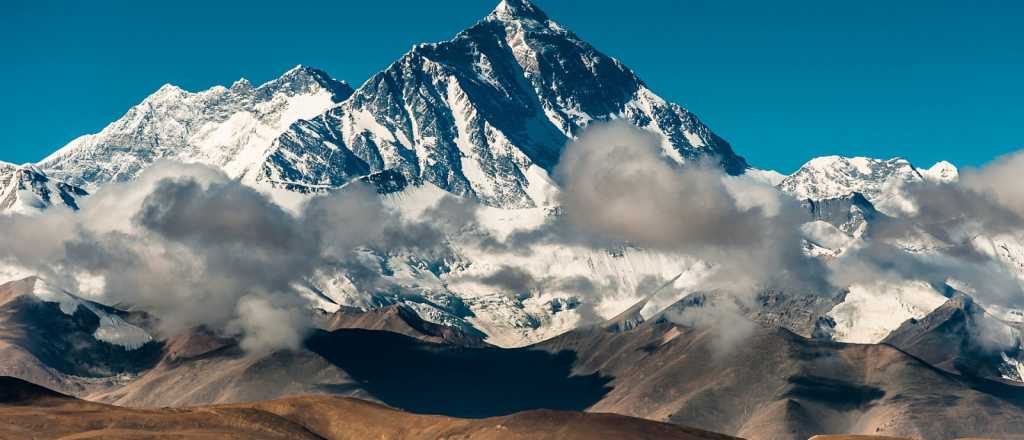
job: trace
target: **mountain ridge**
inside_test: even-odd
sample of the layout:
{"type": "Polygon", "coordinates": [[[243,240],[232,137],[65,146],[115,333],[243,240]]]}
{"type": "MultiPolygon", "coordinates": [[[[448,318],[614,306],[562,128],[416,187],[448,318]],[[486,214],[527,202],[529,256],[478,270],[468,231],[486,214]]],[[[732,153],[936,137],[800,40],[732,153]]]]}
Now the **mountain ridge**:
{"type": "MultiPolygon", "coordinates": [[[[655,95],[635,73],[557,24],[530,1],[514,0],[500,3],[488,16],[445,42],[419,44],[385,69],[365,81],[357,90],[337,85],[331,95],[332,106],[324,103],[276,122],[256,121],[237,115],[255,112],[255,119],[265,119],[260,111],[227,99],[227,103],[216,102],[222,96],[251,89],[247,81],[194,93],[167,84],[98,134],[80,137],[38,164],[59,179],[89,187],[109,181],[129,181],[143,168],[159,158],[211,163],[244,180],[302,192],[316,192],[341,186],[355,179],[390,170],[398,171],[413,185],[429,182],[455,194],[474,197],[493,206],[513,208],[545,205],[553,168],[565,143],[592,121],[626,119],[663,137],[665,154],[678,162],[714,157],[729,174],[742,174],[749,165],[690,112],[655,95]],[[191,101],[213,102],[213,108],[204,110],[191,101]]],[[[291,97],[300,89],[270,87],[298,69],[328,90],[329,78],[317,69],[297,68],[255,90],[268,87],[291,97]]]]}
{"type": "Polygon", "coordinates": [[[189,92],[167,83],[98,133],[79,137],[36,164],[58,179],[80,186],[95,187],[105,183],[131,181],[144,169],[158,160],[171,160],[206,163],[220,167],[233,176],[242,176],[252,162],[265,154],[265,144],[295,121],[303,117],[312,117],[349,96],[352,90],[347,83],[333,79],[321,70],[299,65],[275,79],[255,87],[243,79],[235,82],[231,87],[217,86],[198,92],[189,92]]]}

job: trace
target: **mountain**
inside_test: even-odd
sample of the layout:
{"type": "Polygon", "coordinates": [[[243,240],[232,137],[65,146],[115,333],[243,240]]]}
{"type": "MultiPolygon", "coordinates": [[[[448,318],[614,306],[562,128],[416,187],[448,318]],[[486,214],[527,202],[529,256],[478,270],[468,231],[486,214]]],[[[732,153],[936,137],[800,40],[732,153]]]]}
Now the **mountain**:
{"type": "Polygon", "coordinates": [[[969,297],[958,292],[953,298],[921,319],[908,320],[886,337],[883,342],[901,349],[942,369],[966,376],[1024,382],[1024,356],[1020,329],[1002,321],[988,313],[969,297]]]}
{"type": "Polygon", "coordinates": [[[151,368],[161,356],[161,344],[155,341],[144,328],[145,317],[84,300],[52,286],[35,277],[0,285],[0,359],[0,374],[18,376],[64,391],[83,392],[85,383],[78,380],[85,377],[98,384],[118,375],[136,373],[151,368]]]}
{"type": "Polygon", "coordinates": [[[446,42],[419,45],[359,87],[348,101],[319,117],[295,125],[274,143],[273,152],[256,178],[299,190],[339,186],[361,175],[392,169],[400,170],[412,183],[428,182],[454,194],[473,196],[493,206],[512,208],[542,205],[551,172],[565,143],[589,123],[596,120],[623,119],[662,135],[666,154],[680,161],[715,156],[729,173],[740,174],[747,168],[746,162],[689,112],[656,96],[630,69],[599,51],[553,21],[526,0],[505,0],[485,19],[446,42]]]}
{"type": "Polygon", "coordinates": [[[63,206],[74,210],[78,210],[78,203],[79,199],[88,195],[86,191],[78,187],[52,179],[37,167],[29,164],[20,166],[0,161],[0,212],[14,212],[27,214],[36,213],[53,206],[63,206]]]}
{"type": "Polygon", "coordinates": [[[297,65],[279,78],[256,87],[243,78],[228,88],[219,86],[194,94],[168,83],[98,133],[77,138],[36,165],[50,175],[73,184],[91,188],[109,182],[131,181],[145,168],[159,160],[206,163],[223,168],[229,175],[240,177],[265,158],[270,142],[299,119],[314,117],[348,97],[353,90],[345,83],[334,80],[320,70],[297,65]]]}
{"type": "Polygon", "coordinates": [[[950,163],[942,161],[925,170],[914,167],[906,159],[896,158],[885,160],[863,157],[824,156],[810,160],[797,171],[784,179],[778,184],[779,188],[800,200],[821,200],[841,198],[857,192],[874,204],[881,211],[887,213],[899,212],[902,201],[896,192],[901,184],[924,181],[947,182],[956,181],[959,177],[957,169],[950,163]]]}
{"type": "Polygon", "coordinates": [[[77,400],[18,379],[4,377],[0,379],[0,438],[80,438],[131,439],[159,437],[237,439],[308,439],[312,440],[382,438],[423,439],[452,438],[485,440],[538,438],[585,439],[601,437],[690,440],[727,440],[731,437],[680,426],[609,414],[591,414],[540,410],[493,418],[472,420],[438,416],[416,415],[360,400],[322,396],[305,396],[242,404],[173,409],[137,410],[77,400]]]}
{"type": "Polygon", "coordinates": [[[578,329],[532,347],[554,353],[575,352],[574,374],[612,377],[609,392],[587,410],[632,415],[707,429],[749,439],[805,439],[817,434],[868,434],[934,439],[969,437],[1006,438],[1006,434],[1024,433],[1024,388],[982,379],[970,379],[942,371],[891,346],[874,344],[845,344],[807,339],[783,330],[755,326],[727,345],[730,330],[744,327],[731,322],[715,329],[697,329],[662,320],[646,321],[630,331],[613,332],[597,327],[578,329]]]}

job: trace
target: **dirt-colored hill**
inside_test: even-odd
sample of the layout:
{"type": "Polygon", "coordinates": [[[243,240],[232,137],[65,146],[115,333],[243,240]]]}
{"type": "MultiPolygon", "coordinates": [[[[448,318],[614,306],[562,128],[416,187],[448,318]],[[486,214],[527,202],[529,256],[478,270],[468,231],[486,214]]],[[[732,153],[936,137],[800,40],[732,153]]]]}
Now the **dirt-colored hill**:
{"type": "MultiPolygon", "coordinates": [[[[123,386],[82,394],[89,400],[134,407],[183,406],[258,401],[293,395],[314,394],[344,395],[369,400],[378,400],[375,395],[365,390],[363,384],[352,379],[345,369],[329,361],[319,354],[309,350],[291,350],[268,353],[247,353],[242,351],[235,341],[219,338],[198,328],[165,341],[165,356],[156,366],[123,386]]],[[[324,328],[344,334],[366,330],[375,330],[374,334],[403,335],[402,341],[412,338],[425,347],[437,345],[481,348],[490,347],[479,337],[457,329],[423,321],[413,312],[402,306],[391,306],[365,312],[345,309],[326,317],[321,324],[324,328]]],[[[345,350],[347,342],[338,341],[339,347],[345,350]]]]}
{"type": "Polygon", "coordinates": [[[783,439],[802,440],[818,434],[872,434],[929,439],[952,439],[972,436],[1002,438],[1024,432],[1024,387],[959,375],[938,369],[896,348],[884,345],[859,345],[810,340],[783,330],[758,328],[728,347],[722,347],[720,336],[712,330],[700,330],[663,322],[646,322],[627,332],[612,332],[601,328],[579,329],[533,347],[554,353],[567,352],[576,354],[573,370],[576,375],[598,375],[609,378],[607,393],[587,411],[610,412],[681,424],[752,439],[783,439]]]}
{"type": "Polygon", "coordinates": [[[415,311],[404,305],[393,305],[382,308],[366,311],[343,307],[325,319],[320,326],[323,330],[331,331],[341,329],[352,329],[379,330],[402,334],[426,341],[476,347],[489,346],[484,340],[484,335],[474,330],[470,331],[428,322],[419,317],[415,311]]]}
{"type": "Polygon", "coordinates": [[[1007,368],[1003,356],[1018,359],[1024,359],[1020,346],[1018,329],[1011,330],[1016,323],[1006,323],[987,313],[984,308],[965,295],[958,294],[922,319],[909,319],[884,339],[883,344],[891,345],[941,369],[965,376],[984,378],[999,381],[1004,380],[1004,372],[1000,368],[1007,368]]]}
{"type": "Polygon", "coordinates": [[[161,355],[161,344],[154,341],[132,350],[97,340],[94,334],[101,323],[97,311],[129,321],[136,318],[132,314],[83,300],[77,301],[90,307],[76,306],[72,312],[65,313],[58,303],[45,301],[33,294],[38,281],[34,276],[26,279],[0,284],[0,375],[17,376],[66,393],[84,394],[88,390],[112,386],[110,378],[122,374],[132,374],[149,369],[156,364],[161,355]]]}
{"type": "Polygon", "coordinates": [[[327,396],[303,396],[244,404],[149,410],[124,408],[78,400],[18,379],[3,377],[0,381],[0,439],[235,439],[431,439],[448,438],[490,440],[507,439],[578,439],[611,438],[699,440],[726,440],[734,438],[675,425],[610,414],[546,411],[532,411],[485,419],[462,419],[440,416],[416,415],[356,399],[327,396]]]}
{"type": "MultiPolygon", "coordinates": [[[[626,316],[613,325],[578,329],[534,346],[508,350],[490,346],[453,329],[438,328],[394,307],[361,314],[349,310],[325,320],[327,330],[315,330],[300,349],[267,353],[246,353],[233,341],[197,329],[160,342],[160,358],[156,365],[131,375],[85,379],[60,372],[51,366],[75,357],[50,356],[66,345],[63,333],[47,333],[53,325],[70,330],[70,341],[89,342],[89,325],[77,327],[56,306],[42,309],[23,295],[6,294],[0,289],[0,375],[16,376],[91,401],[136,408],[189,407],[250,402],[306,395],[355,397],[412,413],[468,418],[498,418],[539,409],[620,414],[749,438],[804,440],[816,434],[866,434],[944,440],[973,436],[1004,438],[1024,432],[1024,388],[939,368],[892,345],[859,345],[810,340],[786,331],[737,322],[737,327],[752,329],[724,347],[716,331],[696,329],[661,320],[645,321],[626,316]]],[[[120,354],[116,357],[91,356],[90,367],[133,365],[103,362],[129,359],[120,354]]],[[[939,338],[912,338],[910,346],[941,346],[939,338]]],[[[102,353],[91,342],[75,353],[102,353]]]]}

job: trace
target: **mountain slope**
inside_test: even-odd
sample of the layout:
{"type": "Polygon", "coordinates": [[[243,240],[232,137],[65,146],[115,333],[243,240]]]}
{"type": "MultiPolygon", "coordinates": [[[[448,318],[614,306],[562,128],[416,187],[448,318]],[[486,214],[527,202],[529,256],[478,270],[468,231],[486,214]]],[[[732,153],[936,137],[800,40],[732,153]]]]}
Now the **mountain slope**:
{"type": "Polygon", "coordinates": [[[427,341],[465,346],[488,346],[483,340],[483,335],[479,333],[469,333],[459,328],[451,326],[438,324],[424,320],[417,312],[408,305],[399,304],[366,311],[350,308],[342,308],[332,314],[320,327],[328,331],[343,329],[357,329],[382,330],[406,335],[427,341]]]}
{"type": "Polygon", "coordinates": [[[138,316],[83,300],[53,287],[38,279],[31,278],[0,285],[0,364],[0,374],[23,377],[59,390],[81,392],[90,381],[100,385],[108,379],[121,374],[130,375],[151,368],[161,356],[161,344],[157,342],[144,330],[131,322],[139,320],[138,316]],[[83,382],[80,378],[95,378],[83,382]]]}
{"type": "Polygon", "coordinates": [[[1024,388],[983,380],[977,381],[941,371],[890,346],[843,344],[805,339],[786,331],[757,328],[731,347],[720,344],[724,336],[713,329],[700,330],[663,321],[644,323],[630,331],[614,333],[600,328],[580,329],[534,346],[553,353],[569,351],[577,354],[574,371],[578,375],[598,374],[612,378],[610,391],[588,410],[625,414],[693,426],[753,439],[805,439],[816,434],[877,434],[934,439],[948,439],[971,436],[999,438],[1006,434],[1024,432],[1024,388]],[[935,423],[954,419],[957,423],[935,423]]]}
{"type": "Polygon", "coordinates": [[[483,20],[444,43],[418,45],[391,66],[369,79],[343,104],[314,119],[298,123],[276,141],[271,153],[254,178],[301,191],[340,186],[362,175],[389,169],[400,170],[412,183],[429,182],[454,194],[474,196],[493,206],[510,208],[540,205],[562,146],[594,120],[624,119],[662,135],[666,154],[680,161],[713,156],[729,173],[740,174],[747,168],[746,162],[689,112],[654,95],[638,77],[618,61],[603,54],[550,19],[527,0],[505,0],[483,20]]]}
{"type": "Polygon", "coordinates": [[[133,180],[141,170],[159,160],[208,163],[223,168],[229,175],[240,176],[263,159],[272,140],[297,120],[316,116],[349,96],[352,90],[346,83],[334,80],[321,71],[299,65],[277,79],[255,87],[242,78],[229,88],[218,86],[202,92],[192,93],[167,84],[98,133],[78,138],[40,162],[38,166],[59,179],[91,188],[107,182],[119,182],[133,180]]]}
{"type": "Polygon", "coordinates": [[[989,314],[969,297],[962,294],[956,294],[953,298],[923,318],[908,320],[886,337],[883,342],[901,349],[944,370],[971,377],[980,377],[1024,382],[1024,366],[1020,330],[1001,321],[989,314]]]}
{"type": "Polygon", "coordinates": [[[66,183],[49,178],[44,172],[32,165],[24,165],[20,166],[0,161],[0,212],[13,212],[27,214],[36,213],[53,206],[63,206],[74,210],[78,210],[78,203],[79,199],[88,195],[83,189],[66,183]]]}

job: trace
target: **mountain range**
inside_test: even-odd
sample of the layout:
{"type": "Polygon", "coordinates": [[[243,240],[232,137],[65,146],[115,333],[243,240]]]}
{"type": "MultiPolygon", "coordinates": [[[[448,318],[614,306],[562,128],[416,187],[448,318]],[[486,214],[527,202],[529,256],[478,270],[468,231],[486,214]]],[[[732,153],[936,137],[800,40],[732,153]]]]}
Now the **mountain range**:
{"type": "MultiPolygon", "coordinates": [[[[749,304],[701,288],[710,266],[699,258],[626,244],[597,249],[572,243],[532,243],[528,254],[501,249],[481,239],[539,230],[562,215],[557,167],[564,148],[594,122],[623,120],[655,136],[660,154],[675,164],[709,164],[730,179],[780,193],[800,206],[806,218],[800,229],[803,252],[828,266],[875,243],[914,255],[932,256],[959,244],[907,216],[916,209],[906,192],[917,184],[956,185],[959,169],[945,161],[920,169],[906,160],[831,156],[812,159],[791,175],[755,168],[689,111],[656,95],[634,72],[558,24],[528,0],[504,0],[488,16],[444,43],[420,44],[355,89],[317,69],[301,65],[258,87],[244,80],[194,93],[166,84],[97,134],[83,135],[36,164],[0,164],[0,215],[42,215],[47,211],[77,211],[108,184],[129,184],[157,163],[169,161],[210,165],[237,181],[278,198],[308,200],[359,181],[374,185],[386,205],[414,219],[452,197],[477,204],[472,224],[447,233],[443,254],[420,255],[408,250],[358,249],[370,273],[336,268],[316,273],[295,287],[310,303],[316,325],[299,349],[254,353],[242,349],[237,339],[199,326],[171,336],[159,334],[159,317],[127,304],[105,304],[103,298],[18,267],[0,267],[0,372],[99,404],[61,399],[58,406],[188,407],[256,402],[245,406],[190,409],[188,414],[216,411],[270,412],[289,420],[289,429],[312,429],[308,421],[296,421],[294,407],[321,407],[324,398],[280,401],[285,396],[320,394],[356,397],[414,413],[478,419],[477,423],[435,418],[424,429],[475,429],[481,432],[529,419],[562,420],[570,413],[513,413],[543,409],[615,413],[754,439],[803,438],[826,433],[855,433],[950,439],[974,435],[1005,436],[1024,431],[1024,349],[1021,344],[1024,311],[985,303],[953,280],[856,281],[837,292],[760,291],[749,304]],[[721,352],[715,332],[677,319],[714,306],[729,306],[729,324],[742,331],[737,349],[721,352]],[[584,291],[599,285],[600,296],[584,291]]],[[[1024,277],[1024,234],[984,231],[971,237],[969,250],[1017,277],[1024,277]]],[[[419,418],[352,401],[339,399],[333,403],[386,417],[419,418]]],[[[145,413],[164,423],[189,423],[155,411],[145,413]]],[[[660,426],[639,424],[636,432],[664,432],[660,426]]],[[[0,419],[11,415],[0,400],[0,419]]]]}
{"type": "Polygon", "coordinates": [[[193,94],[167,84],[98,134],[79,137],[37,165],[54,177],[86,188],[108,182],[130,180],[149,164],[161,159],[207,163],[221,167],[233,177],[304,192],[341,186],[360,177],[393,169],[415,184],[428,183],[455,194],[474,197],[492,206],[511,208],[540,206],[562,146],[592,120],[624,119],[661,135],[666,153],[680,161],[714,156],[731,174],[741,174],[749,166],[689,111],[656,96],[633,72],[558,25],[530,2],[505,1],[484,19],[447,42],[419,45],[355,90],[317,70],[299,65],[278,79],[254,88],[245,80],[193,94]]]}

